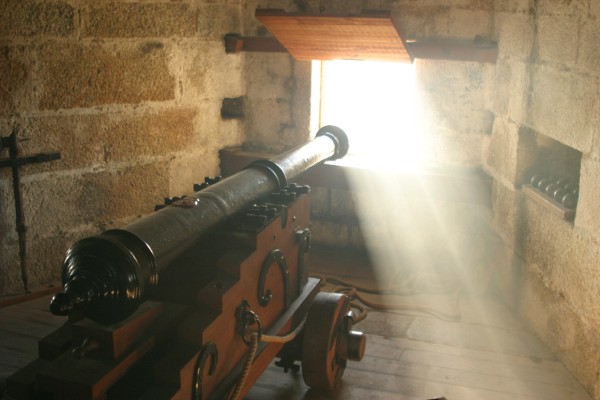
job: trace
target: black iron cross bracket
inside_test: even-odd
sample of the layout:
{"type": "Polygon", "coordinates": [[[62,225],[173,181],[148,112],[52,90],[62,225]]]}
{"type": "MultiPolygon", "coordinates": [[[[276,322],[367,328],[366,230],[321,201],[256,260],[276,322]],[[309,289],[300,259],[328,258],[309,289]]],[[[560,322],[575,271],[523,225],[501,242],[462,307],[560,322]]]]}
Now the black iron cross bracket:
{"type": "Polygon", "coordinates": [[[8,158],[0,158],[0,168],[10,167],[12,171],[12,176],[13,188],[15,199],[16,221],[16,230],[18,234],[21,275],[25,292],[29,292],[28,283],[28,272],[26,260],[26,229],[23,211],[23,204],[20,184],[19,167],[28,164],[33,164],[51,161],[60,159],[60,153],[56,152],[50,153],[42,153],[35,155],[24,156],[20,157],[18,153],[17,136],[19,128],[13,128],[12,133],[8,136],[4,137],[0,137],[0,151],[6,147],[8,150],[8,158]]]}

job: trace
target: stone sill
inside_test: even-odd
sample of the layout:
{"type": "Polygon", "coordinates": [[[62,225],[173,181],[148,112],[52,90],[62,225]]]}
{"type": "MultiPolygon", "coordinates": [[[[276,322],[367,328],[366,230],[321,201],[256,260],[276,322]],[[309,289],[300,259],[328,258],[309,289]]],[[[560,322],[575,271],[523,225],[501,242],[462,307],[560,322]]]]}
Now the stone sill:
{"type": "Polygon", "coordinates": [[[530,184],[525,184],[520,188],[527,198],[541,205],[552,214],[557,216],[562,219],[569,222],[573,223],[575,215],[575,209],[568,209],[553,199],[543,194],[537,190],[533,188],[530,184]]]}
{"type": "MultiPolygon", "coordinates": [[[[324,187],[354,191],[361,190],[356,184],[361,182],[372,183],[374,177],[377,176],[377,182],[383,182],[391,187],[401,195],[433,198],[449,201],[477,204],[491,208],[492,178],[479,168],[466,168],[442,166],[423,168],[417,171],[379,171],[342,162],[327,162],[317,166],[306,172],[297,182],[315,187],[324,187]]],[[[225,178],[239,171],[256,159],[270,159],[275,155],[245,151],[240,148],[229,148],[220,151],[221,173],[225,178]]],[[[369,188],[367,184],[363,187],[369,188]]]]}

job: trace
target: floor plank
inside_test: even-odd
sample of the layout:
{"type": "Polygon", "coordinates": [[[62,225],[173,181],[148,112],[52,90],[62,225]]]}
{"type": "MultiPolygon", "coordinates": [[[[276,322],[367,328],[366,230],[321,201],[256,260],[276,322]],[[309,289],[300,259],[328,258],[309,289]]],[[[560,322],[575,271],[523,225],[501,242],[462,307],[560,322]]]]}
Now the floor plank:
{"type": "Polygon", "coordinates": [[[554,359],[554,355],[537,339],[529,333],[522,331],[506,330],[501,328],[458,322],[451,322],[419,317],[414,320],[406,333],[407,338],[426,342],[446,344],[457,347],[462,347],[499,353],[513,354],[545,359],[554,359]]]}

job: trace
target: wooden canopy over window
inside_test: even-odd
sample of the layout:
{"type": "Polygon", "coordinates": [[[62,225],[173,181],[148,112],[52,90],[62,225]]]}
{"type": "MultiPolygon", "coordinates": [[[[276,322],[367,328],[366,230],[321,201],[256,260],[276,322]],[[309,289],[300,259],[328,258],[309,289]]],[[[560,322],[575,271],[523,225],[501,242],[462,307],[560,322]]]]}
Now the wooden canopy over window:
{"type": "Polygon", "coordinates": [[[264,9],[258,9],[255,16],[281,44],[298,60],[366,59],[375,60],[382,60],[412,63],[412,58],[406,47],[394,22],[389,11],[382,11],[344,16],[317,14],[295,13],[287,13],[282,10],[264,9]]]}

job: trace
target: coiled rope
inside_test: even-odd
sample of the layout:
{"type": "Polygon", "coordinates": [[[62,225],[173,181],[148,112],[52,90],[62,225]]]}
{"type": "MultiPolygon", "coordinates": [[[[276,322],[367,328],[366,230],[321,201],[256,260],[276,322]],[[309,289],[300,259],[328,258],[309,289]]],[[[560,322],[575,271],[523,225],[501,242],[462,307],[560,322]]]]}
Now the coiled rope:
{"type": "Polygon", "coordinates": [[[460,310],[459,303],[461,284],[455,277],[446,279],[438,284],[433,284],[425,279],[427,274],[419,273],[412,274],[398,283],[394,283],[399,279],[400,271],[390,279],[391,284],[387,288],[381,289],[376,289],[359,286],[342,280],[335,276],[319,275],[312,275],[311,277],[321,279],[321,286],[328,284],[334,286],[333,292],[346,294],[351,301],[351,306],[360,311],[354,322],[362,321],[367,315],[367,307],[380,311],[408,311],[426,313],[441,319],[454,321],[460,319],[460,310]],[[448,305],[453,309],[449,312],[437,311],[432,307],[405,304],[397,305],[374,301],[365,297],[365,295],[388,296],[404,296],[424,293],[422,292],[452,294],[452,299],[448,305]]]}

